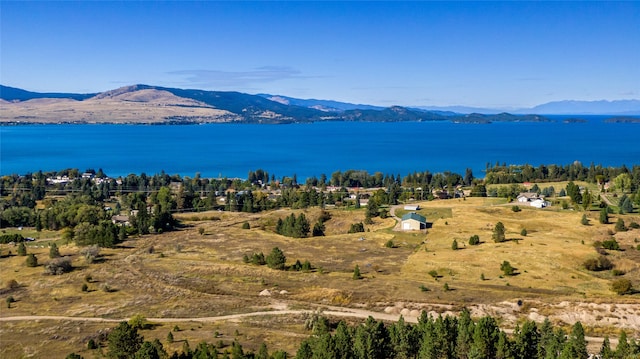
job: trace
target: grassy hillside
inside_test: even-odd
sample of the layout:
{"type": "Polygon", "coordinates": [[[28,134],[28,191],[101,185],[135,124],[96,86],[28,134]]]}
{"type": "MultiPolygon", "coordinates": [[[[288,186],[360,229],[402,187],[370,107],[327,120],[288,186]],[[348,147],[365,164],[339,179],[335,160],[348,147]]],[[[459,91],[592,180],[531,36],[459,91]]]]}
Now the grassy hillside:
{"type": "MultiPolygon", "coordinates": [[[[8,309],[4,302],[0,316],[49,315],[119,319],[141,314],[149,318],[198,318],[261,311],[350,308],[373,313],[402,315],[413,321],[422,309],[438,313],[454,313],[465,305],[476,315],[498,315],[503,326],[512,327],[525,318],[540,320],[547,315],[554,323],[567,326],[580,319],[591,335],[616,334],[620,328],[640,336],[640,293],[618,296],[608,288],[615,278],[611,271],[591,272],[584,269],[582,262],[597,255],[592,243],[615,237],[624,251],[610,251],[607,256],[634,286],[640,289],[640,229],[614,233],[614,224],[598,224],[598,212],[589,212],[590,225],[579,223],[584,212],[553,207],[541,210],[521,206],[521,212],[514,212],[502,199],[472,198],[423,202],[419,211],[431,224],[426,232],[395,232],[396,220],[376,218],[364,233],[346,234],[351,224],[365,220],[364,210],[329,210],[332,217],[326,224],[326,236],[295,239],[274,234],[276,220],[302,211],[313,225],[320,214],[320,209],[274,211],[258,214],[215,212],[177,215],[183,225],[178,231],[130,239],[116,249],[102,249],[100,260],[88,264],[75,245],[63,243],[58,232],[42,233],[37,241],[28,244],[28,252],[36,254],[41,265],[30,269],[12,246],[1,244],[2,299],[11,296],[16,300],[8,309]],[[243,262],[243,256],[262,251],[266,256],[276,245],[285,253],[289,267],[297,261],[309,260],[314,268],[310,272],[279,271],[243,262]],[[61,254],[71,259],[75,270],[62,275],[45,275],[43,265],[50,261],[48,244],[54,241],[58,244],[61,254]],[[493,243],[492,230],[499,220],[505,225],[507,242],[493,243]],[[504,260],[516,268],[516,275],[506,277],[499,268],[504,260]],[[482,242],[476,246],[468,245],[468,238],[476,233],[482,242]],[[364,278],[352,280],[354,265],[358,265],[364,278]],[[461,249],[451,249],[454,238],[461,249]],[[271,296],[258,295],[267,288],[271,296]],[[7,287],[13,279],[19,286],[7,287]],[[241,229],[246,221],[251,229],[241,229]],[[89,291],[81,291],[84,283],[89,291]]],[[[156,319],[154,328],[142,332],[146,339],[158,338],[173,351],[182,348],[184,338],[193,346],[202,340],[229,345],[236,338],[249,349],[256,349],[264,340],[272,350],[281,348],[293,353],[299,342],[310,333],[304,330],[304,313],[281,316],[264,316],[200,322],[187,319],[175,323],[156,319]],[[167,344],[166,337],[176,324],[183,330],[173,333],[177,342],[167,344]]],[[[87,339],[97,338],[116,323],[38,320],[3,322],[0,332],[0,354],[3,358],[36,357],[63,357],[72,350],[93,358],[86,346],[87,339]]],[[[624,215],[625,223],[640,222],[639,215],[624,215]]],[[[401,206],[395,215],[402,215],[401,206]]]]}

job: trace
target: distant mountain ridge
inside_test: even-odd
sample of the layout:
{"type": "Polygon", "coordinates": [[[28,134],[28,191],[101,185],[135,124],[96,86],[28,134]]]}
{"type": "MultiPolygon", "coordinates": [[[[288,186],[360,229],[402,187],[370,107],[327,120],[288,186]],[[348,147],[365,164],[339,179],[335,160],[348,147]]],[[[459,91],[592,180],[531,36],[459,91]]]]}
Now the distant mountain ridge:
{"type": "MultiPolygon", "coordinates": [[[[598,114],[613,115],[623,114],[630,115],[640,115],[640,100],[620,100],[608,101],[604,100],[596,101],[579,101],[571,100],[550,102],[536,106],[530,109],[530,113],[553,114],[598,115],[598,114]]],[[[522,113],[527,110],[519,110],[514,113],[522,113]]]]}
{"type": "MultiPolygon", "coordinates": [[[[0,85],[0,122],[5,123],[138,123],[177,124],[234,122],[271,124],[328,121],[359,121],[382,122],[415,121],[449,121],[461,123],[519,122],[524,121],[543,122],[551,120],[543,116],[505,113],[482,113],[478,111],[468,114],[440,110],[428,110],[423,108],[395,106],[389,108],[327,100],[299,99],[283,96],[263,94],[255,95],[237,92],[171,88],[138,84],[94,94],[53,93],[38,93],[0,85]]],[[[625,108],[634,108],[633,100],[625,108]]]]}

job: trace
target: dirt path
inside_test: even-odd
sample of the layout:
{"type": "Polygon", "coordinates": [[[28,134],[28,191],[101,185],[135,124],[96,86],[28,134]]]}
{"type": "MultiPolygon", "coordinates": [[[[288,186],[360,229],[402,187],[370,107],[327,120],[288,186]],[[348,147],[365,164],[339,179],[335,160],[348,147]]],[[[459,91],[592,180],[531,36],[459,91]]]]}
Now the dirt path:
{"type": "MultiPolygon", "coordinates": [[[[262,316],[308,314],[316,313],[317,311],[304,309],[294,310],[287,309],[287,305],[283,303],[278,303],[273,306],[276,310],[266,311],[257,311],[253,312],[209,317],[167,318],[146,318],[150,322],[173,323],[196,322],[212,322],[232,320],[236,320],[249,317],[262,316]]],[[[326,309],[319,312],[321,315],[365,319],[372,316],[375,320],[393,321],[398,321],[401,315],[399,314],[390,314],[360,309],[328,306],[326,309]]],[[[0,322],[21,321],[47,320],[66,321],[98,322],[115,323],[129,320],[129,318],[115,319],[95,317],[51,316],[43,316],[34,315],[26,316],[0,317],[0,322]]],[[[603,342],[603,338],[599,337],[584,337],[592,346],[599,345],[603,342]]],[[[418,317],[409,315],[403,316],[405,321],[409,323],[418,323],[418,317]]],[[[610,338],[611,344],[617,345],[617,338],[610,338]]],[[[513,334],[513,329],[502,329],[508,334],[513,334]]]]}

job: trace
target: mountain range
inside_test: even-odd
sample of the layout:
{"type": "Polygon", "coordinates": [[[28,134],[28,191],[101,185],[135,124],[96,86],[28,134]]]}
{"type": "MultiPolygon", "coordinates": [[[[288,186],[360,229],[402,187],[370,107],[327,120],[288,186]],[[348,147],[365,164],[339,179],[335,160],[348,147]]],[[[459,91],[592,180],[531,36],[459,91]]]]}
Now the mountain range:
{"type": "Polygon", "coordinates": [[[159,124],[223,123],[230,122],[270,124],[327,121],[450,121],[464,123],[488,123],[500,121],[551,121],[547,117],[530,113],[561,114],[584,114],[635,115],[640,114],[640,100],[582,102],[578,101],[566,101],[549,103],[530,109],[515,110],[511,113],[475,108],[446,107],[383,107],[326,100],[300,99],[277,95],[264,94],[252,95],[247,93],[173,88],[144,85],[127,86],[105,92],[85,94],[69,93],[41,93],[0,85],[0,123],[126,123],[159,124]]]}

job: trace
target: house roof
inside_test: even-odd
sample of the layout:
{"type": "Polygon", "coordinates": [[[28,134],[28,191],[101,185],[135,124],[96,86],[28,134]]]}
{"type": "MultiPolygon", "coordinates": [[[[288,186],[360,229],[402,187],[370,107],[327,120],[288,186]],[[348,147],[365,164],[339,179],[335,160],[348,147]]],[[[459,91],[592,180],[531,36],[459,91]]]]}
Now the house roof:
{"type": "Polygon", "coordinates": [[[516,197],[520,198],[523,197],[528,199],[530,200],[539,198],[539,195],[535,192],[522,192],[516,197]]]}
{"type": "Polygon", "coordinates": [[[418,221],[422,223],[426,223],[426,218],[414,212],[410,212],[402,216],[402,221],[408,220],[411,219],[418,221]]]}

